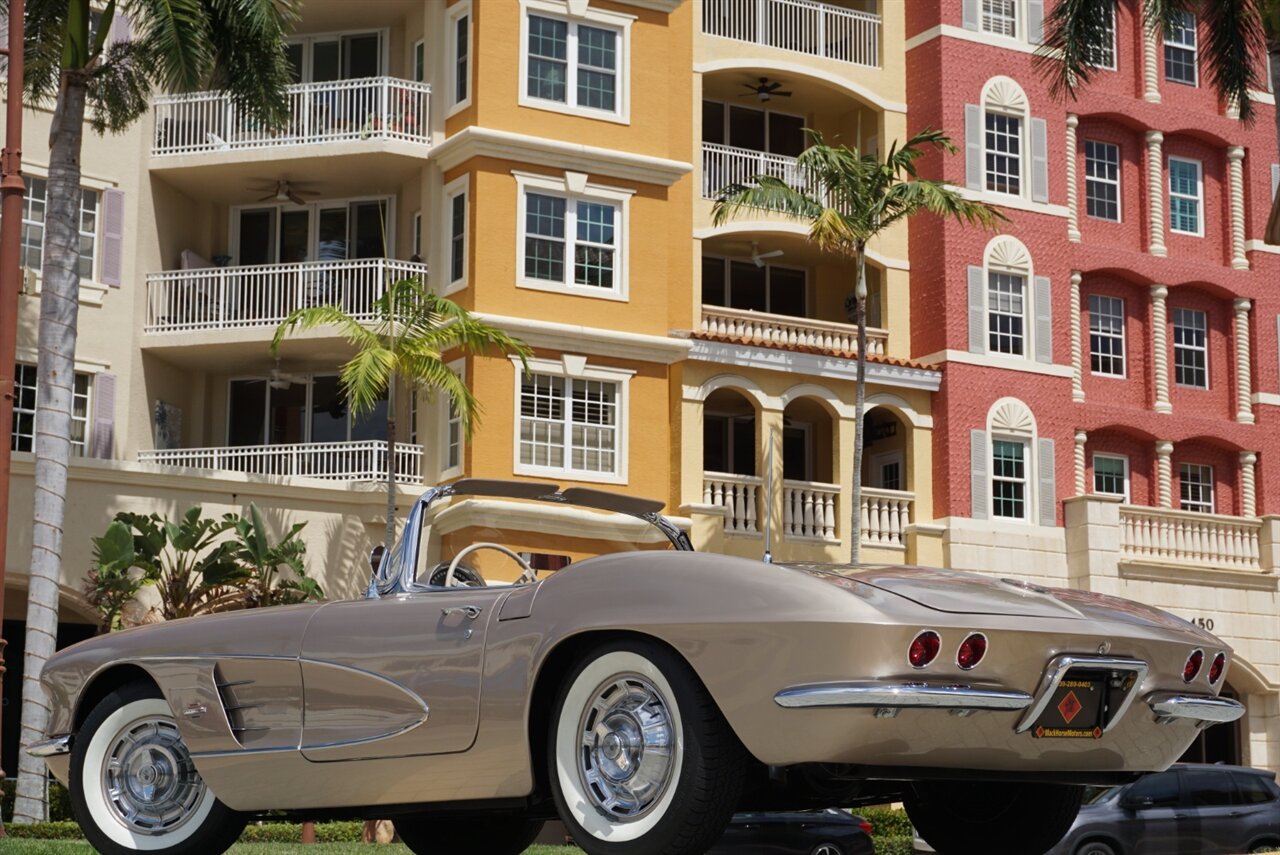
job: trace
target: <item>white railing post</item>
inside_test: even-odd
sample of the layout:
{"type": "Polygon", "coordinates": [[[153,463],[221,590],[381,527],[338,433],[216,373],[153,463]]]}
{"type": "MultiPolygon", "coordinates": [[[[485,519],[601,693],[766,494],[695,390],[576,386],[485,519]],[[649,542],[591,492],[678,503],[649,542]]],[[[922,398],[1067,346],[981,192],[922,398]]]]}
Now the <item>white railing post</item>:
{"type": "MultiPolygon", "coordinates": [[[[272,477],[291,477],[304,476],[333,481],[377,481],[383,478],[383,468],[379,463],[387,459],[389,452],[386,441],[372,441],[206,448],[151,450],[139,451],[139,462],[190,468],[241,472],[272,477]]],[[[398,475],[406,483],[421,483],[421,446],[397,443],[398,475]]]]}
{"type": "Polygon", "coordinates": [[[1262,520],[1250,517],[1235,517],[1175,510],[1125,505],[1121,507],[1121,554],[1127,560],[1143,560],[1166,564],[1184,564],[1190,567],[1213,566],[1233,569],[1260,570],[1262,520]]]}

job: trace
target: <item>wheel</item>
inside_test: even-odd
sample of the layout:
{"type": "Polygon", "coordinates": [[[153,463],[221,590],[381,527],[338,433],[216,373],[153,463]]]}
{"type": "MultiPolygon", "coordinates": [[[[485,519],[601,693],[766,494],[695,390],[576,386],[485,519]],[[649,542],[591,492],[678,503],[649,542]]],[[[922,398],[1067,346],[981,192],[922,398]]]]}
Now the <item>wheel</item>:
{"type": "Polygon", "coordinates": [[[1010,783],[965,781],[961,782],[914,782],[904,792],[904,802],[909,818],[919,834],[941,855],[985,855],[992,852],[1017,852],[1026,855],[1040,855],[1056,844],[1068,831],[1078,812],[1083,796],[1083,787],[1067,785],[1010,783]]]}
{"type": "Polygon", "coordinates": [[[1082,845],[1076,849],[1074,855],[1117,855],[1116,849],[1108,843],[1103,841],[1089,841],[1082,845]]]}
{"type": "Polygon", "coordinates": [[[844,855],[843,851],[838,844],[831,842],[824,842],[817,845],[809,855],[844,855]]]}
{"type": "Polygon", "coordinates": [[[94,849],[105,855],[140,852],[164,855],[215,855],[228,849],[240,835],[248,818],[223,805],[204,783],[195,768],[170,709],[156,685],[133,682],[111,692],[94,707],[77,734],[71,754],[70,791],[74,815],[94,849]]]}
{"type": "Polygon", "coordinates": [[[531,845],[545,824],[540,820],[530,820],[523,816],[507,814],[498,815],[478,814],[473,817],[434,817],[429,812],[396,818],[393,823],[401,841],[416,855],[451,855],[451,853],[482,852],[488,855],[519,855],[531,845]]]}
{"type": "Polygon", "coordinates": [[[688,664],[667,649],[653,642],[627,641],[604,645],[584,655],[561,687],[552,712],[548,744],[549,781],[558,812],[576,843],[590,855],[701,855],[722,836],[740,795],[747,754],[688,664]]]}

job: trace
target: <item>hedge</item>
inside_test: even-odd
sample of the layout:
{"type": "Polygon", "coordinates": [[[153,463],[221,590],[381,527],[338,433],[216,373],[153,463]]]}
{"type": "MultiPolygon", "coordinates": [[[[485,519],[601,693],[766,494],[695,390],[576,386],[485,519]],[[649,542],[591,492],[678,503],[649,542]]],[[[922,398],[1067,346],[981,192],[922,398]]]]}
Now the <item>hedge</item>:
{"type": "Polygon", "coordinates": [[[853,808],[853,814],[861,816],[871,823],[873,827],[873,834],[876,838],[878,852],[881,837],[911,837],[913,832],[910,822],[904,810],[885,807],[853,808]]]}
{"type": "MultiPolygon", "coordinates": [[[[295,843],[301,841],[301,825],[294,823],[270,822],[261,824],[249,824],[239,839],[246,843],[295,843]]],[[[359,821],[318,822],[315,826],[317,843],[357,843],[361,841],[363,823],[359,821]]]]}
{"type": "MultiPolygon", "coordinates": [[[[49,786],[50,812],[50,820],[57,822],[74,822],[69,793],[66,788],[56,781],[51,781],[49,786]]],[[[14,807],[16,784],[16,779],[6,779],[0,783],[0,816],[6,824],[11,823],[14,807]]]]}
{"type": "Polygon", "coordinates": [[[60,840],[83,840],[83,835],[77,823],[64,821],[24,825],[6,824],[5,831],[8,836],[17,839],[60,840]]]}
{"type": "Polygon", "coordinates": [[[911,835],[897,835],[887,836],[875,835],[874,839],[876,855],[913,855],[913,839],[911,835]]]}

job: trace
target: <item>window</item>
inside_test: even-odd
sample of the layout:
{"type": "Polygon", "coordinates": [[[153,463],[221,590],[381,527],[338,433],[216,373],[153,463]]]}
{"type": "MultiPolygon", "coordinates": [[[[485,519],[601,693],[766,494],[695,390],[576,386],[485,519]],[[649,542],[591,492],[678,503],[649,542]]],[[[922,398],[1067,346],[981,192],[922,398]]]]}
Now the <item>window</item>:
{"type": "Polygon", "coordinates": [[[1197,42],[1196,17],[1192,13],[1184,11],[1175,11],[1173,23],[1165,34],[1164,41],[1165,75],[1168,81],[1194,86],[1198,85],[1197,58],[1197,42]]]}
{"type": "Polygon", "coordinates": [[[454,396],[449,396],[446,417],[446,438],[444,460],[444,470],[450,470],[459,467],[462,461],[462,420],[456,408],[454,396]]]}
{"type": "Polygon", "coordinates": [[[423,247],[422,242],[422,214],[420,210],[413,214],[412,225],[413,232],[412,237],[413,254],[416,258],[421,259],[423,247]]]}
{"type": "Polygon", "coordinates": [[[1015,38],[1017,31],[1017,23],[1016,12],[1017,0],[982,0],[982,12],[981,29],[986,32],[1015,38]]]}
{"type": "Polygon", "coordinates": [[[1125,324],[1124,301],[1119,298],[1100,295],[1089,295],[1090,345],[1091,370],[1093,374],[1117,377],[1125,377],[1125,324]]]}
{"type": "Polygon", "coordinates": [[[601,289],[614,289],[615,235],[616,205],[585,200],[575,200],[531,192],[526,194],[526,225],[524,274],[527,278],[601,289]]]}
{"type": "Polygon", "coordinates": [[[756,471],[756,449],[757,445],[754,414],[736,414],[705,412],[703,422],[703,466],[705,471],[743,475],[754,475],[756,471]]]}
{"type": "Polygon", "coordinates": [[[1238,804],[1265,804],[1275,800],[1277,796],[1272,793],[1263,777],[1253,774],[1232,772],[1230,776],[1237,786],[1238,804]]]}
{"type": "Polygon", "coordinates": [[[232,253],[238,265],[251,265],[393,257],[394,247],[386,244],[395,234],[387,231],[386,224],[395,220],[391,199],[357,201],[333,200],[311,203],[304,207],[278,204],[231,209],[232,253]]]}
{"type": "Polygon", "coordinates": [[[445,251],[448,264],[448,284],[446,293],[465,287],[467,281],[468,227],[468,197],[469,175],[463,175],[445,188],[446,210],[444,219],[447,225],[445,251]]]}
{"type": "Polygon", "coordinates": [[[1173,231],[1192,235],[1203,236],[1203,231],[1200,212],[1202,199],[1201,163],[1198,161],[1169,157],[1170,227],[1173,231]]]}
{"type": "Polygon", "coordinates": [[[1086,59],[1089,64],[1097,68],[1111,70],[1116,70],[1116,47],[1115,43],[1116,33],[1115,5],[1113,4],[1106,8],[1105,15],[1102,24],[1102,39],[1096,47],[1090,47],[1086,53],[1086,59]]]}
{"type": "Polygon", "coordinates": [[[621,47],[624,35],[618,28],[597,26],[577,21],[529,14],[527,18],[526,65],[526,95],[528,99],[615,115],[622,113],[620,78],[622,72],[621,47]]]}
{"type": "Polygon", "coordinates": [[[1145,776],[1130,786],[1128,794],[1141,809],[1167,808],[1177,806],[1180,801],[1180,787],[1177,772],[1170,771],[1145,776]]]}
{"type": "Polygon", "coordinates": [[[470,18],[471,2],[463,2],[451,6],[447,12],[449,38],[448,42],[449,84],[449,96],[450,113],[462,109],[471,103],[470,94],[470,58],[472,39],[472,31],[470,18]]]}
{"type": "Polygon", "coordinates": [[[619,444],[618,439],[620,382],[532,373],[520,377],[519,464],[524,467],[559,470],[573,473],[615,475],[619,473],[619,444]]]}
{"type": "Polygon", "coordinates": [[[1187,309],[1175,308],[1173,314],[1175,381],[1178,386],[1204,389],[1208,389],[1207,360],[1207,317],[1205,312],[1187,309]]]}
{"type": "Polygon", "coordinates": [[[1120,221],[1119,192],[1120,187],[1119,170],[1119,148],[1116,144],[1087,140],[1085,144],[1087,216],[1094,218],[1116,222],[1120,221]]]}
{"type": "MultiPolygon", "coordinates": [[[[384,40],[389,37],[385,30],[364,32],[340,33],[300,37],[287,43],[286,50],[295,83],[307,82],[326,83],[343,80],[355,80],[377,77],[385,73],[384,40]]],[[[351,117],[343,115],[341,120],[348,121],[351,117]]],[[[425,61],[422,70],[425,77],[425,61]]]]}
{"type": "Polygon", "coordinates": [[[994,353],[1021,356],[1026,352],[1025,331],[1025,278],[1017,275],[992,271],[988,275],[988,314],[989,352],[994,353]]]}
{"type": "MultiPolygon", "coordinates": [[[[42,271],[43,250],[47,196],[47,178],[29,177],[29,187],[24,199],[20,265],[38,273],[42,271]]],[[[97,191],[82,188],[80,203],[79,232],[79,277],[92,282],[94,275],[99,197],[97,191]]]]}
{"type": "Polygon", "coordinates": [[[758,267],[752,260],[729,259],[713,256],[704,256],[702,262],[702,301],[704,305],[718,306],[797,317],[806,317],[807,293],[806,271],[767,264],[758,267]]]}
{"type": "Polygon", "coordinates": [[[423,40],[419,40],[414,44],[413,53],[413,79],[417,82],[425,82],[425,44],[423,40]]]}
{"type": "Polygon", "coordinates": [[[986,190],[1017,195],[1021,194],[1021,136],[1022,120],[1017,117],[987,110],[985,121],[986,190]]]}
{"type": "Polygon", "coordinates": [[[1182,463],[1179,467],[1180,508],[1185,511],[1214,513],[1214,483],[1212,466],[1188,463],[1182,463]]]}
{"type": "MultiPolygon", "coordinates": [[[[11,451],[30,452],[34,450],[35,418],[37,399],[37,366],[18,362],[15,366],[11,451]]],[[[74,374],[71,422],[71,449],[73,454],[84,455],[87,449],[89,402],[89,375],[79,372],[74,374]]]]}
{"type": "Polygon", "coordinates": [[[1021,441],[994,439],[992,443],[992,513],[996,518],[1025,519],[1027,501],[1026,444],[1021,441]]]}
{"type": "Polygon", "coordinates": [[[1128,463],[1128,458],[1116,455],[1095,454],[1093,458],[1094,480],[1094,494],[1111,495],[1122,497],[1126,502],[1130,500],[1128,463]]]}
{"type": "MultiPolygon", "coordinates": [[[[376,402],[372,411],[359,417],[352,416],[337,375],[289,375],[275,380],[264,377],[230,379],[228,386],[227,427],[227,445],[232,447],[245,446],[386,440],[387,404],[385,394],[376,402]]],[[[293,473],[324,476],[323,467],[331,464],[331,458],[315,457],[300,461],[300,465],[322,467],[293,473]]]]}

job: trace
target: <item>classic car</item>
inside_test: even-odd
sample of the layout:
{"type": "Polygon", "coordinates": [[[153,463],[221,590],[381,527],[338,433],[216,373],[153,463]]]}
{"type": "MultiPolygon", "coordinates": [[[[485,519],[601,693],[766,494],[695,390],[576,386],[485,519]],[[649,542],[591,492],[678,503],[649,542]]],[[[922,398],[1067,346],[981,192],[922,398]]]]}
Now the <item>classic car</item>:
{"type": "Polygon", "coordinates": [[[660,513],[663,503],[576,487],[469,479],[427,490],[410,511],[400,541],[378,563],[363,599],[219,614],[114,632],[65,649],[49,660],[40,678],[52,706],[47,740],[32,749],[70,789],[76,817],[101,853],[218,853],[230,846],[249,817],[271,810],[301,818],[390,817],[413,852],[521,853],[546,818],[557,816],[590,855],[694,855],[712,846],[736,811],[786,810],[903,801],[917,830],[941,853],[1044,852],[1072,825],[1086,784],[1118,784],[1172,764],[1204,727],[1241,716],[1241,704],[1219,696],[1232,652],[1214,636],[1168,613],[1114,597],[953,571],[900,566],[788,565],[692,551],[688,536],[660,513]],[[537,571],[520,550],[529,530],[598,546],[598,553],[550,573],[537,571]]]}

